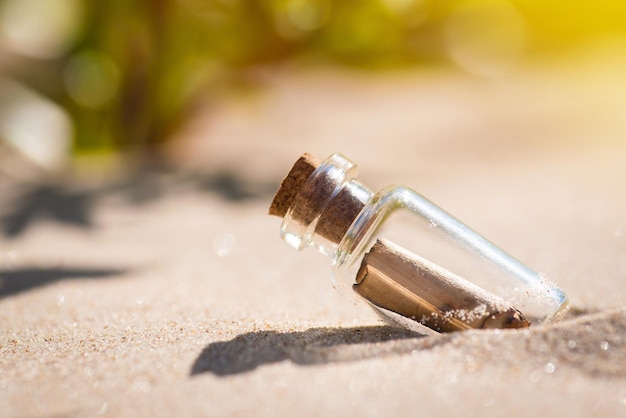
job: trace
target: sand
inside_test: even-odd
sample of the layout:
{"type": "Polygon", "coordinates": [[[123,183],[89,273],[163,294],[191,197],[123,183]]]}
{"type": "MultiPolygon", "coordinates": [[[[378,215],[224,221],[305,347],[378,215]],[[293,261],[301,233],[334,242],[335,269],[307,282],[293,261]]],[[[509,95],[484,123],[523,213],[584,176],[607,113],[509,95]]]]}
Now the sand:
{"type": "Polygon", "coordinates": [[[285,71],[258,75],[264,87],[252,96],[230,98],[199,116],[170,153],[183,171],[145,175],[93,183],[75,180],[23,185],[4,180],[2,187],[0,254],[0,417],[122,416],[258,416],[262,417],[393,416],[626,416],[626,193],[626,122],[622,116],[626,90],[622,67],[608,65],[599,69],[579,66],[564,74],[561,68],[528,69],[499,80],[479,80],[456,73],[415,72],[381,76],[345,73],[285,71]],[[279,219],[266,214],[274,190],[294,159],[305,150],[323,157],[340,150],[359,164],[363,182],[375,189],[395,182],[413,187],[534,268],[545,273],[569,293],[573,309],[563,322],[547,327],[505,331],[475,331],[429,336],[381,325],[368,309],[347,303],[329,284],[330,260],[312,249],[297,253],[278,238],[279,219]]]}

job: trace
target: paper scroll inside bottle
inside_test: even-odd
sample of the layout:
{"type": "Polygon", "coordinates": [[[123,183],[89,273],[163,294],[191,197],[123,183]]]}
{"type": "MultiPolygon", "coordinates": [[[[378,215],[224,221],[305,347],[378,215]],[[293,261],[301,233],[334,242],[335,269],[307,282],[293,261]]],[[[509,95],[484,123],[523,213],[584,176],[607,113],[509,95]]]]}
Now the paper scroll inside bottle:
{"type": "Polygon", "coordinates": [[[356,278],[355,291],[374,305],[414,320],[439,332],[448,332],[466,329],[505,328],[523,328],[531,325],[522,313],[505,300],[426,260],[389,241],[379,239],[364,258],[356,278]]]}

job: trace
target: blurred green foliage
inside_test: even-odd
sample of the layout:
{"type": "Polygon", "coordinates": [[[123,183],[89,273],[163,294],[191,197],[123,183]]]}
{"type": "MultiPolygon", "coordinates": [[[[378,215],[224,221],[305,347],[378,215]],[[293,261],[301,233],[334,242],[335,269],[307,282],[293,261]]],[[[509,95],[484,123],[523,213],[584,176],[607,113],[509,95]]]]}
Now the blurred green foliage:
{"type": "MultiPolygon", "coordinates": [[[[520,43],[520,30],[511,33],[511,26],[524,28],[523,47],[525,51],[537,52],[576,45],[595,35],[623,35],[626,31],[626,5],[620,1],[599,0],[590,5],[580,0],[548,2],[540,0],[479,0],[473,1],[393,0],[4,0],[0,4],[0,26],[4,35],[3,57],[7,58],[2,68],[4,76],[17,80],[57,103],[69,114],[74,127],[73,150],[77,152],[109,150],[127,147],[150,148],[170,138],[196,103],[219,87],[234,81],[248,69],[259,65],[297,59],[307,62],[328,63],[373,68],[385,68],[431,62],[445,62],[451,55],[451,43],[474,37],[478,43],[471,52],[480,57],[487,44],[487,53],[506,55],[510,44],[520,43]],[[493,48],[493,38],[501,42],[493,48]],[[506,37],[497,31],[504,28],[506,37]]],[[[468,53],[462,49],[458,55],[462,65],[468,53]]]]}

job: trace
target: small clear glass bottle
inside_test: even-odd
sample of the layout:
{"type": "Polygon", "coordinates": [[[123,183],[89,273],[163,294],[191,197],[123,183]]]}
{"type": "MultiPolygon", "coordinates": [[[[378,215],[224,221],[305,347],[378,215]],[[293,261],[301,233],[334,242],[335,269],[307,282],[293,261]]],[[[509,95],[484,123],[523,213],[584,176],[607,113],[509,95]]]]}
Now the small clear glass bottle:
{"type": "Polygon", "coordinates": [[[333,259],[333,283],[341,292],[367,302],[386,320],[416,329],[416,324],[424,325],[439,332],[476,328],[519,328],[531,325],[542,325],[559,319],[566,313],[569,306],[566,294],[543,276],[521,263],[415,191],[400,186],[388,187],[374,193],[356,180],[357,166],[340,154],[335,154],[320,164],[306,153],[296,164],[281,186],[269,212],[282,216],[281,237],[294,248],[301,249],[310,245],[333,259]]]}

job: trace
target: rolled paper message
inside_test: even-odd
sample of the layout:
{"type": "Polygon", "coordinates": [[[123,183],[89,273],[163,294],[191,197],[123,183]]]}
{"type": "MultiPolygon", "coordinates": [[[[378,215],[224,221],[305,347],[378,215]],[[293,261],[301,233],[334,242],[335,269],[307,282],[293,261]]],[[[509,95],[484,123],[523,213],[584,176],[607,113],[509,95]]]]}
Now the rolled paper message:
{"type": "Polygon", "coordinates": [[[448,332],[469,329],[504,328],[523,328],[531,325],[522,313],[505,300],[426,260],[387,240],[378,240],[363,259],[353,287],[357,293],[375,305],[416,321],[439,332],[448,332]]]}

